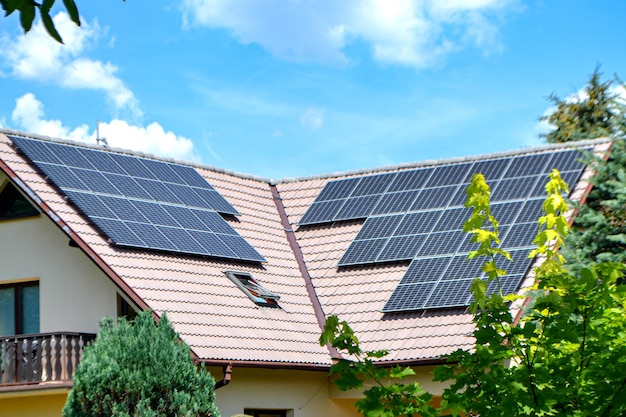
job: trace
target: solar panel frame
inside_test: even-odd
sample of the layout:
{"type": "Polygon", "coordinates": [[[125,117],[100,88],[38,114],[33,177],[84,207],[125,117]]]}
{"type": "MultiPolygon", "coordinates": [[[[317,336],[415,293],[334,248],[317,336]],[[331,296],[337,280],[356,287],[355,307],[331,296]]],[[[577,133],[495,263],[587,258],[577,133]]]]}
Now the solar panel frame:
{"type": "Polygon", "coordinates": [[[38,167],[44,174],[47,177],[59,188],[64,189],[64,188],[78,190],[90,190],[75,173],[65,166],[49,164],[39,162],[38,167]]]}
{"type": "Polygon", "coordinates": [[[9,135],[9,137],[27,157],[33,161],[37,162],[41,162],[58,165],[62,165],[62,163],[47,145],[45,142],[18,137],[9,135]]]}
{"type": "Polygon", "coordinates": [[[395,173],[388,173],[384,174],[380,174],[362,177],[360,181],[351,193],[350,197],[366,196],[384,193],[397,174],[395,173]]]}
{"type": "Polygon", "coordinates": [[[376,238],[381,238],[393,236],[395,230],[404,218],[404,215],[389,215],[391,216],[369,217],[361,228],[355,239],[356,240],[362,240],[376,238]]]}
{"type": "Polygon", "coordinates": [[[388,240],[387,238],[383,238],[379,239],[372,239],[356,241],[353,241],[340,260],[337,266],[345,266],[374,263],[388,240]]]}
{"type": "Polygon", "coordinates": [[[346,199],[340,200],[332,200],[315,202],[311,205],[298,224],[301,225],[309,225],[332,222],[336,215],[344,204],[346,199]]]}
{"type": "Polygon", "coordinates": [[[412,260],[418,252],[426,239],[426,235],[412,235],[410,236],[403,236],[393,237],[387,240],[387,242],[377,257],[375,262],[383,262],[407,260],[412,260]]]}
{"type": "Polygon", "coordinates": [[[123,168],[119,166],[111,156],[107,153],[91,150],[83,148],[76,148],[86,160],[87,159],[94,168],[94,170],[101,172],[112,173],[120,175],[127,175],[123,168]]]}
{"type": "Polygon", "coordinates": [[[177,204],[184,204],[176,195],[169,190],[163,182],[155,180],[151,180],[142,178],[136,178],[135,180],[144,191],[149,195],[152,200],[159,202],[163,202],[177,204]]]}
{"type": "Polygon", "coordinates": [[[226,245],[215,233],[195,230],[188,230],[188,233],[205,249],[205,253],[210,256],[231,259],[241,259],[237,254],[226,245]]]}
{"type": "Polygon", "coordinates": [[[184,184],[196,188],[214,190],[214,188],[194,169],[190,167],[177,164],[170,164],[169,167],[180,177],[184,184]]]}
{"type": "Polygon", "coordinates": [[[453,185],[451,186],[443,186],[435,188],[426,188],[422,189],[420,195],[415,200],[411,206],[409,211],[440,209],[448,207],[458,189],[458,185],[453,185]]]}
{"type": "Polygon", "coordinates": [[[380,199],[382,195],[367,195],[349,199],[344,203],[333,219],[333,221],[339,221],[343,220],[365,218],[369,216],[380,199]]]}
{"type": "Polygon", "coordinates": [[[547,153],[540,153],[538,154],[522,155],[514,157],[508,167],[503,176],[503,177],[508,178],[527,177],[525,176],[536,175],[544,172],[551,158],[551,154],[547,153]]]}
{"type": "Polygon", "coordinates": [[[462,163],[438,166],[425,185],[426,188],[435,187],[439,187],[449,185],[457,185],[463,183],[467,177],[473,163],[462,163]]]}
{"type": "Polygon", "coordinates": [[[436,286],[436,282],[427,282],[410,285],[398,285],[384,306],[382,311],[383,313],[396,312],[419,310],[424,308],[425,301],[426,301],[436,286]]]}
{"type": "Polygon", "coordinates": [[[425,183],[427,182],[435,170],[434,168],[424,168],[422,169],[411,170],[398,172],[396,176],[387,189],[388,192],[392,192],[416,190],[423,188],[425,183]]]}
{"type": "Polygon", "coordinates": [[[94,170],[94,166],[75,148],[70,146],[58,144],[53,144],[51,143],[47,145],[59,160],[60,160],[62,165],[69,167],[80,168],[88,170],[94,170]]]}
{"type": "Polygon", "coordinates": [[[249,261],[264,262],[265,258],[251,245],[242,237],[238,235],[234,235],[216,234],[217,237],[226,244],[226,246],[232,250],[240,259],[249,261]]]}
{"type": "Polygon", "coordinates": [[[349,197],[358,184],[362,178],[348,178],[348,179],[329,181],[324,188],[320,193],[315,200],[321,202],[324,201],[342,199],[349,197]]]}
{"type": "Polygon", "coordinates": [[[132,247],[147,247],[147,244],[131,230],[128,227],[124,221],[106,218],[92,217],[90,218],[101,232],[105,235],[115,244],[119,246],[132,247]]]}
{"type": "Polygon", "coordinates": [[[111,219],[117,219],[117,217],[100,199],[97,195],[90,193],[79,191],[74,191],[68,190],[64,192],[73,204],[74,204],[83,212],[92,214],[92,216],[111,219]]]}
{"type": "Polygon", "coordinates": [[[417,258],[413,259],[401,280],[400,284],[404,285],[421,283],[426,282],[437,282],[446,271],[451,261],[451,257],[442,257],[434,258],[417,258]]]}
{"type": "Polygon", "coordinates": [[[406,191],[383,194],[378,202],[369,215],[382,215],[398,213],[403,213],[409,210],[409,209],[415,200],[419,196],[420,192],[419,190],[413,190],[409,191],[406,191]]]}
{"type": "Polygon", "coordinates": [[[73,168],[67,168],[85,184],[85,190],[100,194],[118,195],[121,196],[121,192],[105,177],[97,171],[78,168],[73,168]]]}
{"type": "Polygon", "coordinates": [[[155,180],[159,179],[141,162],[141,158],[124,155],[116,153],[109,154],[114,161],[125,171],[128,176],[136,178],[141,178],[155,180]]]}

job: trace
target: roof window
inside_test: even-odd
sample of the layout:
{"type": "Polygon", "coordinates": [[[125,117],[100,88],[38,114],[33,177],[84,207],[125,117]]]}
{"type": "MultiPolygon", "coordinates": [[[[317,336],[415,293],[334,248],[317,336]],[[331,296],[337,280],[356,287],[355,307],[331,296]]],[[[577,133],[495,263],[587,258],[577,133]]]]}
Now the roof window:
{"type": "Polygon", "coordinates": [[[280,298],[280,296],[270,291],[257,282],[252,276],[251,274],[245,272],[225,271],[225,273],[231,281],[232,281],[256,304],[260,306],[280,308],[277,302],[280,298]]]}

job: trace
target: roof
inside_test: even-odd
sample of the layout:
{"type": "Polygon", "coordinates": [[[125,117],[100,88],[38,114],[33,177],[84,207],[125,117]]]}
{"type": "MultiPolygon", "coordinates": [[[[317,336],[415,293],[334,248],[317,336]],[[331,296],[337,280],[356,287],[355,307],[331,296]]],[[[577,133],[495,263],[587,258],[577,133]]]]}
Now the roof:
{"type": "MultiPolygon", "coordinates": [[[[169,319],[198,359],[209,363],[232,362],[254,366],[327,367],[332,363],[333,353],[318,344],[321,322],[331,313],[351,323],[366,349],[387,349],[391,354],[384,360],[411,362],[432,361],[458,348],[471,347],[472,317],[466,308],[421,310],[389,314],[382,310],[409,267],[406,261],[338,268],[337,264],[362,227],[363,220],[333,222],[322,226],[297,227],[303,216],[328,181],[368,174],[403,171],[409,169],[554,151],[564,146],[551,146],[476,157],[387,167],[372,170],[276,181],[222,170],[207,166],[176,161],[193,168],[241,214],[238,218],[227,218],[228,223],[268,261],[260,263],[115,246],[111,244],[98,228],[71,203],[63,195],[11,141],[10,135],[68,144],[74,147],[103,150],[92,146],[3,129],[0,133],[0,168],[48,214],[100,267],[121,289],[141,307],[153,309],[158,315],[167,310],[169,319]],[[278,309],[256,304],[225,275],[226,270],[248,273],[262,286],[280,297],[278,309]]],[[[598,140],[576,144],[580,146],[608,147],[608,140],[598,140]]],[[[169,160],[121,150],[107,151],[165,161],[169,160]]],[[[575,198],[581,198],[586,186],[582,179],[575,190],[575,198]]]]}

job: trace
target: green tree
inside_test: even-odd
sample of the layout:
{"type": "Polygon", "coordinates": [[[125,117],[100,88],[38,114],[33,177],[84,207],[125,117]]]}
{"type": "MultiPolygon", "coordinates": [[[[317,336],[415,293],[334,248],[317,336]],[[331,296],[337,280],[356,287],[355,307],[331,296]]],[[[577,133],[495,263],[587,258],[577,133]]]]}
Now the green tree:
{"type": "Polygon", "coordinates": [[[187,346],[181,342],[164,314],[157,325],[149,312],[142,312],[132,322],[121,318],[115,326],[111,319],[103,319],[96,343],[85,348],[84,355],[73,378],[74,385],[63,410],[63,417],[148,417],[183,416],[187,417],[206,416],[219,417],[219,412],[214,403],[214,379],[204,368],[198,369],[194,364],[187,346]]]}
{"type": "MultiPolygon", "coordinates": [[[[534,242],[538,246],[530,256],[541,256],[546,259],[536,270],[538,280],[533,292],[532,303],[526,308],[524,316],[516,324],[508,304],[519,297],[513,294],[487,293],[485,281],[476,280],[472,286],[475,346],[469,351],[459,350],[448,356],[448,364],[435,368],[434,380],[450,383],[450,387],[444,390],[441,407],[436,410],[426,402],[431,397],[419,387],[398,380],[384,381],[384,373],[369,359],[379,357],[385,352],[362,352],[357,339],[348,324],[333,317],[328,322],[319,341],[328,342],[349,355],[332,367],[331,373],[338,374],[337,384],[340,389],[361,388],[365,381],[374,380],[378,384],[364,392],[365,398],[357,402],[358,409],[364,416],[375,417],[454,415],[507,416],[623,416],[626,412],[626,286],[621,282],[624,264],[611,262],[589,263],[573,272],[566,268],[563,257],[558,251],[568,232],[568,223],[563,215],[568,208],[562,195],[567,186],[555,170],[546,187],[549,195],[543,206],[545,214],[539,220],[540,230],[534,242]]],[[[481,175],[476,175],[468,189],[467,206],[472,208],[472,214],[464,228],[480,246],[469,257],[482,256],[485,260],[483,268],[491,281],[498,281],[507,273],[498,265],[510,256],[499,247],[498,224],[490,211],[489,188],[481,175]]],[[[412,373],[409,368],[385,371],[402,379],[412,373]]]]}
{"type": "MultiPolygon", "coordinates": [[[[56,29],[54,23],[50,14],[56,0],[42,0],[38,2],[34,0],[0,0],[0,5],[5,12],[5,18],[16,12],[19,14],[20,22],[22,28],[26,34],[32,27],[35,18],[38,11],[46,30],[50,36],[59,42],[63,43],[62,38],[56,29]]],[[[73,22],[79,26],[81,25],[79,12],[74,0],[63,0],[64,7],[73,22]]]]}
{"type": "Polygon", "coordinates": [[[589,155],[584,159],[596,171],[591,181],[593,187],[575,220],[574,228],[568,237],[564,252],[570,268],[577,268],[587,262],[609,261],[626,263],[626,113],[623,99],[614,93],[617,86],[625,87],[619,79],[605,81],[601,80],[601,73],[596,69],[585,88],[585,97],[574,100],[562,100],[553,94],[550,99],[556,106],[555,112],[542,118],[555,125],[555,130],[544,136],[548,142],[559,143],[605,136],[613,138],[613,145],[610,153],[606,158],[589,155]]]}
{"type": "Polygon", "coordinates": [[[555,106],[555,110],[551,114],[540,117],[540,121],[546,121],[556,128],[543,136],[550,143],[559,143],[604,137],[612,137],[618,132],[617,128],[620,123],[622,116],[618,105],[617,96],[613,90],[614,84],[612,80],[601,82],[602,74],[597,67],[583,91],[583,95],[562,99],[555,94],[551,94],[548,99],[555,106]]]}

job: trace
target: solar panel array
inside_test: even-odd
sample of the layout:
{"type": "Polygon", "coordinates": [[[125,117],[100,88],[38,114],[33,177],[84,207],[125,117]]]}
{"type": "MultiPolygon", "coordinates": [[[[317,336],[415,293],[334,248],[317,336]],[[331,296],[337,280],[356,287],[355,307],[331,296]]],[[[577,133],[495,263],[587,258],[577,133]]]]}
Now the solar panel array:
{"type": "Polygon", "coordinates": [[[10,137],[20,150],[116,245],[121,246],[258,262],[265,262],[264,257],[239,235],[219,213],[238,216],[238,211],[202,177],[191,167],[105,151],[17,137],[10,137]]]}
{"type": "MultiPolygon", "coordinates": [[[[300,221],[301,226],[359,219],[366,219],[361,229],[338,263],[340,267],[398,261],[411,261],[407,272],[383,309],[384,312],[465,306],[469,304],[469,287],[473,278],[481,276],[480,261],[467,261],[467,254],[476,247],[469,242],[469,236],[461,230],[471,210],[463,207],[466,197],[466,189],[475,173],[482,173],[491,187],[492,212],[500,223],[500,235],[503,248],[511,251],[516,262],[508,268],[509,275],[501,281],[504,291],[515,291],[531,262],[526,259],[537,231],[536,219],[540,216],[548,173],[555,167],[569,184],[575,184],[580,176],[584,167],[579,161],[581,154],[576,150],[554,150],[541,153],[504,157],[343,179],[328,182],[300,221]]],[[[495,291],[494,283],[490,283],[490,290],[495,291]]]]}

